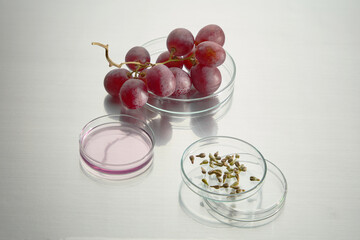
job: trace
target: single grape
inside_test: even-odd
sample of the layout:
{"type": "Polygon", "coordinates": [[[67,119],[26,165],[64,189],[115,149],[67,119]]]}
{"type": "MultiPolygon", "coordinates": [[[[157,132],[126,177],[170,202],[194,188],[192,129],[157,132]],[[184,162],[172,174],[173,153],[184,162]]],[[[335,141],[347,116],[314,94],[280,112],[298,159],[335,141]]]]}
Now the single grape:
{"type": "Polygon", "coordinates": [[[176,86],[176,82],[174,74],[169,70],[169,68],[162,64],[159,64],[149,69],[146,74],[147,75],[146,77],[149,90],[153,92],[155,95],[163,97],[170,96],[175,90],[176,86]]]}
{"type": "Polygon", "coordinates": [[[176,87],[174,92],[171,96],[177,97],[183,95],[187,94],[190,91],[192,84],[191,80],[189,76],[186,72],[179,68],[175,67],[169,69],[174,74],[176,82],[176,87]]]}
{"type": "Polygon", "coordinates": [[[184,57],[183,63],[186,69],[189,70],[194,66],[197,64],[198,64],[198,62],[195,56],[195,46],[192,51],[186,55],[184,57]]]}
{"type": "MultiPolygon", "coordinates": [[[[156,63],[162,63],[169,60],[170,58],[170,52],[166,51],[162,53],[157,57],[156,63]]],[[[164,64],[164,65],[170,68],[173,67],[182,68],[183,66],[183,61],[173,61],[169,62],[164,64]]],[[[174,56],[173,59],[178,60],[182,59],[181,58],[174,56]]]]}
{"type": "Polygon", "coordinates": [[[194,86],[201,94],[208,95],[212,94],[214,92],[220,87],[222,79],[221,74],[218,68],[205,66],[201,64],[199,64],[193,67],[192,67],[190,71],[190,75],[192,82],[194,86]]]}
{"type": "Polygon", "coordinates": [[[183,56],[187,54],[193,49],[194,43],[194,38],[191,32],[188,30],[184,28],[179,28],[175,29],[171,32],[170,33],[167,38],[167,47],[170,53],[172,51],[174,56],[183,56]]]}
{"type": "Polygon", "coordinates": [[[110,95],[114,97],[118,97],[119,95],[120,90],[125,81],[126,81],[129,79],[130,73],[128,70],[120,68],[121,69],[114,69],[107,73],[104,79],[104,85],[105,89],[110,95]]]}
{"type": "Polygon", "coordinates": [[[206,26],[201,29],[200,30],[195,38],[195,45],[197,45],[202,42],[207,41],[212,41],[217,43],[222,46],[224,45],[225,40],[225,36],[224,32],[220,26],[213,24],[211,24],[206,26]]]}
{"type": "Polygon", "coordinates": [[[124,83],[120,91],[120,97],[122,102],[127,108],[132,109],[137,109],[145,105],[148,99],[148,93],[147,88],[145,84],[142,80],[136,79],[130,79],[124,83]]]}
{"type": "Polygon", "coordinates": [[[208,41],[206,41],[201,43],[196,47],[195,52],[195,56],[199,63],[210,67],[215,67],[219,66],[224,62],[226,57],[226,53],[224,49],[218,44],[214,42],[208,41]]]}
{"type": "MultiPolygon", "coordinates": [[[[143,47],[139,46],[135,46],[128,51],[125,57],[125,61],[128,62],[139,62],[143,64],[147,62],[150,62],[150,55],[148,51],[143,47]]],[[[134,71],[138,69],[139,70],[141,70],[140,71],[144,69],[144,67],[138,68],[139,66],[140,65],[132,64],[127,64],[127,66],[129,69],[134,71]]]]}

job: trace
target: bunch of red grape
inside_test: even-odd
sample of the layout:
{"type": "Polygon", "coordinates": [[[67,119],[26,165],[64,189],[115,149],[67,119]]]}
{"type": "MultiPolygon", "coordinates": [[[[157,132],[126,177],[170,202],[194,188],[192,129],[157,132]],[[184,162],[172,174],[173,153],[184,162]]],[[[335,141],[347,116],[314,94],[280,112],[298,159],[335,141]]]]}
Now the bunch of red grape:
{"type": "Polygon", "coordinates": [[[124,105],[130,109],[136,109],[142,107],[148,101],[149,91],[158,96],[163,97],[178,97],[186,94],[191,90],[192,86],[204,96],[214,93],[220,86],[222,79],[221,74],[218,68],[225,60],[227,54],[223,48],[225,37],[223,30],[215,24],[204,26],[194,38],[190,31],[184,28],[178,28],[171,31],[167,38],[166,45],[168,50],[160,54],[155,63],[150,63],[150,54],[144,47],[138,46],[132,48],[127,52],[124,63],[116,64],[108,57],[108,46],[98,43],[92,43],[106,48],[106,57],[111,66],[115,66],[119,68],[110,71],[105,77],[104,82],[104,87],[109,94],[114,97],[119,97],[124,105]],[[128,69],[122,68],[125,64],[128,69]]]}

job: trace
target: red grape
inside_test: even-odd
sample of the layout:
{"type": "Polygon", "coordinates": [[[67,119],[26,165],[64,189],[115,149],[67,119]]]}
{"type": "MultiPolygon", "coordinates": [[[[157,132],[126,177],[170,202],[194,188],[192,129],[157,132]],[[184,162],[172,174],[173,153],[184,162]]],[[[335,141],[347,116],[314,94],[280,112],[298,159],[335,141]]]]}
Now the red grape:
{"type": "Polygon", "coordinates": [[[104,85],[105,89],[110,95],[114,97],[118,97],[119,95],[120,90],[125,81],[126,81],[130,78],[129,77],[130,72],[128,70],[119,68],[121,69],[114,69],[107,73],[107,74],[104,79],[104,85]]]}
{"type": "Polygon", "coordinates": [[[130,79],[124,83],[120,91],[120,97],[122,101],[122,102],[127,108],[132,109],[136,109],[141,107],[146,104],[146,103],[148,99],[148,93],[147,88],[145,84],[142,80],[136,79],[130,79]]]}
{"type": "Polygon", "coordinates": [[[190,91],[192,84],[191,80],[189,76],[186,72],[179,68],[174,67],[169,69],[174,74],[176,82],[176,87],[174,92],[171,96],[177,97],[183,95],[187,94],[190,91]]]}
{"type": "MultiPolygon", "coordinates": [[[[170,58],[170,52],[166,51],[162,53],[157,57],[156,63],[162,63],[169,60],[170,58]]],[[[172,61],[165,64],[164,65],[170,68],[173,67],[182,68],[183,66],[183,61],[172,61]]],[[[179,59],[178,57],[174,56],[173,59],[179,59]]]]}
{"type": "MultiPolygon", "coordinates": [[[[128,62],[139,62],[143,64],[147,62],[150,62],[150,55],[148,51],[143,47],[139,46],[135,46],[128,51],[125,57],[125,61],[128,62]]],[[[131,70],[135,71],[136,69],[141,70],[145,69],[143,67],[138,69],[138,68],[139,66],[140,65],[132,64],[127,64],[127,67],[131,70]]]]}
{"type": "Polygon", "coordinates": [[[187,54],[193,49],[194,43],[194,38],[191,32],[188,30],[184,28],[179,28],[175,29],[171,32],[170,33],[167,38],[167,47],[170,53],[172,51],[174,56],[183,56],[187,54]]]}
{"type": "Polygon", "coordinates": [[[214,92],[220,87],[222,79],[220,71],[215,67],[210,67],[199,64],[191,68],[190,73],[191,79],[194,86],[201,94],[208,95],[212,94],[214,92]]]}
{"type": "Polygon", "coordinates": [[[223,31],[220,26],[213,24],[211,24],[206,26],[201,29],[200,30],[195,38],[195,44],[197,45],[202,42],[206,41],[210,41],[215,42],[222,46],[224,45],[225,39],[225,35],[223,31]]]}
{"type": "Polygon", "coordinates": [[[207,41],[200,43],[196,48],[195,52],[195,56],[199,63],[210,67],[215,67],[219,66],[225,61],[226,55],[225,50],[218,44],[214,42],[208,41],[207,41]]]}
{"type": "Polygon", "coordinates": [[[176,86],[176,82],[174,74],[169,70],[169,68],[162,64],[153,67],[148,70],[146,74],[147,75],[146,77],[149,90],[153,92],[155,95],[163,97],[170,96],[175,90],[176,86]]]}

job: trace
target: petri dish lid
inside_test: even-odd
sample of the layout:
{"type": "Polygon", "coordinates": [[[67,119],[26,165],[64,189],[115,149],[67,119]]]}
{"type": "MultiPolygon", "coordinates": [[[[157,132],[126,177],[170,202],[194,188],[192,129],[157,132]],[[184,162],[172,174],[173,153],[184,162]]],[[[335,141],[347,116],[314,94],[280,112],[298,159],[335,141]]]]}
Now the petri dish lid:
{"type": "Polygon", "coordinates": [[[153,159],[154,139],[154,135],[151,128],[143,121],[132,116],[123,114],[114,114],[99,117],[94,119],[84,126],[80,134],[79,142],[80,160],[81,167],[88,173],[93,176],[104,179],[113,180],[129,179],[145,172],[151,166],[153,159]]]}
{"type": "Polygon", "coordinates": [[[266,160],[267,164],[267,177],[261,189],[255,194],[249,198],[241,201],[231,202],[224,202],[214,201],[204,198],[204,205],[210,215],[219,221],[226,224],[237,227],[255,227],[267,224],[275,219],[282,208],[284,206],[288,188],[286,178],[279,168],[270,161],[266,160]]]}

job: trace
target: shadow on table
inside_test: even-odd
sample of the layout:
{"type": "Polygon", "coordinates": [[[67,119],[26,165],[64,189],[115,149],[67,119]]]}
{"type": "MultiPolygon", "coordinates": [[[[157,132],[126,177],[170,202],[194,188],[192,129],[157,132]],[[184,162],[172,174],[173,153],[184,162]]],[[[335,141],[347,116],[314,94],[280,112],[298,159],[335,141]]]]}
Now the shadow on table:
{"type": "MultiPolygon", "coordinates": [[[[217,99],[213,99],[209,102],[203,103],[213,107],[206,111],[199,113],[189,115],[183,114],[174,114],[157,111],[147,105],[139,109],[132,110],[125,107],[118,98],[114,98],[108,95],[104,98],[104,108],[107,114],[126,114],[137,118],[147,123],[153,130],[155,137],[155,142],[157,146],[166,145],[172,138],[173,129],[180,129],[191,130],[196,135],[201,138],[209,136],[217,135],[218,129],[218,121],[230,110],[232,103],[232,93],[224,102],[220,103],[217,99]]],[[[192,107],[196,108],[199,106],[194,106],[192,107]]]]}

